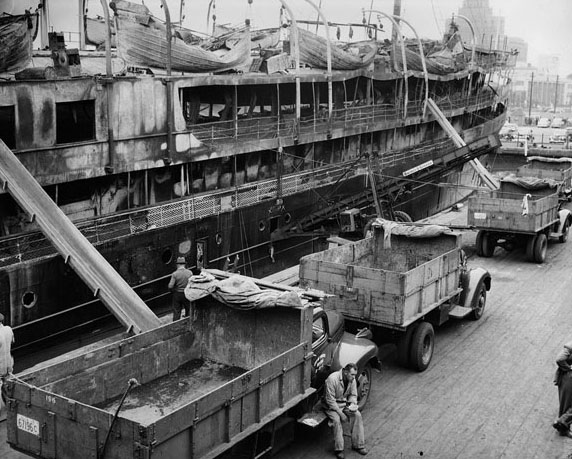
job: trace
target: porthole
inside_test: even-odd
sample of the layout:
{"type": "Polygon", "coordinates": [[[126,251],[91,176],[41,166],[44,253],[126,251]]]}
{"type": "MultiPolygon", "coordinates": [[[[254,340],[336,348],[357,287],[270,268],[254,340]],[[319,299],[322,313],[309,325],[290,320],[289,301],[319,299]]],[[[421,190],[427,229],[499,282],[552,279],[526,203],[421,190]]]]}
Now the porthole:
{"type": "Polygon", "coordinates": [[[291,222],[291,218],[292,220],[291,214],[287,213],[284,216],[284,222],[287,224],[291,222]]]}
{"type": "Polygon", "coordinates": [[[259,231],[263,232],[266,228],[266,223],[262,220],[260,220],[259,223],[259,231]]]}
{"type": "Polygon", "coordinates": [[[37,296],[34,292],[30,291],[27,291],[22,297],[22,305],[26,308],[31,308],[36,305],[37,300],[37,296]]]}
{"type": "Polygon", "coordinates": [[[173,251],[169,248],[168,248],[164,250],[161,256],[161,259],[164,264],[169,264],[172,262],[173,258],[173,251]]]}
{"type": "Polygon", "coordinates": [[[216,233],[215,236],[215,241],[217,245],[221,245],[222,243],[222,235],[220,233],[216,233]]]}

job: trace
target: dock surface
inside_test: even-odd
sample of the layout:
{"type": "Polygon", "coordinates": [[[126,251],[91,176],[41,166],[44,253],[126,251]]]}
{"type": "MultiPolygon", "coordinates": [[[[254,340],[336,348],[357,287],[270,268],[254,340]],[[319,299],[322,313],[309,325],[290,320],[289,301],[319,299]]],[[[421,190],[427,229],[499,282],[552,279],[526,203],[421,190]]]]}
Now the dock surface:
{"type": "MultiPolygon", "coordinates": [[[[363,415],[367,443],[370,453],[364,457],[389,459],[524,458],[572,458],[572,439],[559,436],[551,426],[558,412],[557,388],[553,384],[556,356],[563,344],[572,338],[572,243],[549,242],[546,262],[540,265],[527,261],[523,250],[516,250],[509,253],[497,247],[492,258],[480,258],[474,252],[475,231],[463,231],[463,245],[468,255],[470,267],[482,266],[492,274],[492,288],[488,295],[485,313],[480,321],[452,320],[436,329],[435,350],[431,365],[424,373],[418,373],[399,367],[394,360],[394,351],[384,357],[382,373],[374,373],[373,389],[363,415]]],[[[276,458],[319,459],[333,457],[333,441],[327,425],[298,440],[279,453],[276,458]]],[[[466,207],[459,212],[444,212],[431,221],[460,226],[466,222],[466,207]]],[[[346,458],[362,458],[346,444],[346,458]]]]}

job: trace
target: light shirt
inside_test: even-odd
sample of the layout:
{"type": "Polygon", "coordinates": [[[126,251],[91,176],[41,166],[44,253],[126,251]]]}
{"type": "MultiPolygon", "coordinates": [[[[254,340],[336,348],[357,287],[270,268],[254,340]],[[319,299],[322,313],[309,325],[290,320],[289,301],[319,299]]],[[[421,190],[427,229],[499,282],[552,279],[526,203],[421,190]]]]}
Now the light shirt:
{"type": "Polygon", "coordinates": [[[192,276],[192,272],[184,267],[180,267],[171,275],[170,283],[169,281],[168,288],[173,289],[178,292],[184,292],[186,286],[187,286],[189,278],[192,276]]]}
{"type": "Polygon", "coordinates": [[[346,407],[347,403],[357,403],[357,389],[356,378],[344,388],[343,376],[342,369],[329,375],[326,381],[325,386],[324,401],[327,409],[337,411],[337,409],[343,410],[346,407]]]}
{"type": "Polygon", "coordinates": [[[11,327],[1,324],[0,325],[0,376],[4,376],[9,373],[13,372],[13,359],[11,355],[11,346],[14,341],[14,335],[11,327]]]}

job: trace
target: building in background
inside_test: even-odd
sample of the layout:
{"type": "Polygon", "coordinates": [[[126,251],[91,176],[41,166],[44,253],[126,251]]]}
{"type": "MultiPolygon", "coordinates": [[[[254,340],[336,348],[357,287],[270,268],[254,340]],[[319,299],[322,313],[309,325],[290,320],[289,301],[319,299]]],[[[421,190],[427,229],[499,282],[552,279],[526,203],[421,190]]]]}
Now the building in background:
{"type": "MultiPolygon", "coordinates": [[[[464,0],[462,6],[458,9],[458,14],[464,16],[470,20],[474,28],[476,44],[485,48],[490,48],[505,49],[506,45],[505,24],[505,17],[494,15],[489,0],[464,0]]],[[[472,34],[469,25],[463,21],[459,21],[459,30],[465,42],[470,43],[472,38],[472,34]]]]}

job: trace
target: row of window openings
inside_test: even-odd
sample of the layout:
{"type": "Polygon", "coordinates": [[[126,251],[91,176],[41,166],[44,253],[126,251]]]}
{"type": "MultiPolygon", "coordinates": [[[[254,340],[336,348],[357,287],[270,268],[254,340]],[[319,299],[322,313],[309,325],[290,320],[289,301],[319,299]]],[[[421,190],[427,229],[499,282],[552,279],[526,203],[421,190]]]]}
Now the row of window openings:
{"type": "MultiPolygon", "coordinates": [[[[173,260],[174,255],[172,250],[169,248],[163,252],[161,259],[164,264],[170,264],[173,260]]],[[[273,231],[278,228],[278,217],[270,219],[270,231],[273,231]]],[[[267,227],[266,221],[260,219],[258,226],[260,232],[265,231],[267,227]]],[[[215,241],[217,245],[222,245],[223,239],[221,233],[215,233],[215,241]]],[[[283,219],[285,224],[289,224],[292,218],[290,213],[285,213],[283,219]]]]}
{"type": "MultiPolygon", "coordinates": [[[[95,139],[95,100],[56,103],[56,143],[59,144],[91,140],[95,139]]],[[[16,148],[16,138],[15,133],[16,129],[15,110],[15,106],[8,106],[4,107],[0,107],[0,137],[9,148],[16,148]]]]}

